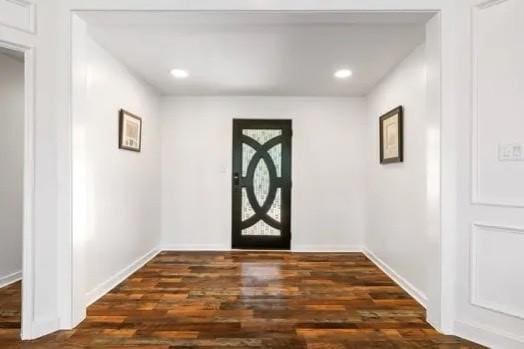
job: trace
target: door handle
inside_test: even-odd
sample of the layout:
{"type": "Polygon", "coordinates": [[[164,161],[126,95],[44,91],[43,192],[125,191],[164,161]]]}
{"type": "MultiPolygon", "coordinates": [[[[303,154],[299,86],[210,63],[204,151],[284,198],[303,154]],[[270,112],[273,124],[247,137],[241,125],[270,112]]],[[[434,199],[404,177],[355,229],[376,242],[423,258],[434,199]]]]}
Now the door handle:
{"type": "Polygon", "coordinates": [[[234,173],[233,176],[233,184],[235,185],[239,185],[240,183],[240,178],[239,173],[234,173]]]}

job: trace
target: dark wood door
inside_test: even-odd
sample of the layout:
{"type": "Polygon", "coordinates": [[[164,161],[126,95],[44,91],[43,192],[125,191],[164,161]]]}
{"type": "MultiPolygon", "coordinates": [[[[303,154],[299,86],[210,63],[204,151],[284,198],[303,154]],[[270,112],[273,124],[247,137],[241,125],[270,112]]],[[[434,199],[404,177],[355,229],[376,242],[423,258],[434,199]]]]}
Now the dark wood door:
{"type": "Polygon", "coordinates": [[[233,124],[232,219],[232,247],[242,249],[289,249],[291,240],[290,221],[291,197],[291,147],[292,125],[291,120],[262,120],[234,119],[233,124]]]}

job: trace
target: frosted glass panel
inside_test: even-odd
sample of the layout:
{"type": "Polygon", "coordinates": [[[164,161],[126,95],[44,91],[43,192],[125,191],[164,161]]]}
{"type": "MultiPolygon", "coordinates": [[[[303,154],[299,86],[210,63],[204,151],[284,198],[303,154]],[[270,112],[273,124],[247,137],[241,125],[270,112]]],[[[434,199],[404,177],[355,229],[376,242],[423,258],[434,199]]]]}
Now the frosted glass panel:
{"type": "Polygon", "coordinates": [[[282,146],[281,144],[277,144],[268,151],[268,152],[272,159],[276,169],[277,174],[277,178],[282,176],[282,146]]]}
{"type": "Polygon", "coordinates": [[[255,213],[249,201],[247,196],[247,192],[246,188],[242,188],[242,221],[244,221],[248,219],[254,215],[255,213]]]}
{"type": "Polygon", "coordinates": [[[242,235],[255,235],[276,236],[280,236],[280,232],[279,230],[272,227],[263,221],[261,220],[254,225],[242,230],[242,235]]]}
{"type": "Polygon", "coordinates": [[[278,188],[276,194],[274,201],[272,205],[267,214],[278,222],[281,222],[281,188],[278,188]]]}
{"type": "Polygon", "coordinates": [[[276,223],[281,223],[282,207],[281,188],[274,188],[277,184],[276,178],[271,177],[269,169],[270,167],[274,166],[276,171],[276,177],[282,177],[282,144],[280,143],[273,146],[269,149],[264,149],[263,145],[276,137],[282,135],[282,130],[274,129],[244,129],[242,134],[249,137],[259,143],[249,145],[242,142],[242,176],[245,181],[242,188],[241,203],[241,212],[242,222],[246,222],[256,214],[258,219],[251,225],[242,229],[242,235],[254,235],[281,236],[280,230],[268,224],[267,222],[276,223]],[[268,198],[271,190],[276,190],[274,201],[270,202],[269,209],[262,211],[262,207],[268,198]],[[253,175],[248,177],[248,168],[254,164],[254,170],[253,175]],[[248,193],[255,201],[251,203],[248,196],[248,193]],[[265,157],[261,157],[261,152],[265,153],[265,157]],[[253,163],[255,156],[257,163],[253,163]],[[267,161],[271,162],[269,167],[267,161]]]}
{"type": "Polygon", "coordinates": [[[269,171],[267,166],[265,162],[261,159],[258,163],[255,170],[253,180],[253,185],[255,196],[259,205],[262,206],[266,200],[269,193],[270,181],[269,171]]]}
{"type": "Polygon", "coordinates": [[[243,129],[243,134],[255,140],[260,144],[262,145],[273,138],[274,138],[281,135],[282,134],[282,130],[267,129],[245,129],[244,131],[243,129]]]}
{"type": "Polygon", "coordinates": [[[243,145],[242,143],[242,176],[246,176],[247,174],[247,170],[248,166],[256,152],[252,147],[244,143],[243,145]]]}

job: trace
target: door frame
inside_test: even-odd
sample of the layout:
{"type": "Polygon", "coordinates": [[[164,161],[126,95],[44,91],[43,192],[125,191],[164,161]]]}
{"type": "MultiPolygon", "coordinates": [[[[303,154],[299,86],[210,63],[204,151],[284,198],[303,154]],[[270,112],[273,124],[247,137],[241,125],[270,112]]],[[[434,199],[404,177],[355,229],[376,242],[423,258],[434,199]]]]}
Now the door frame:
{"type": "MultiPolygon", "coordinates": [[[[293,124],[292,119],[250,119],[234,118],[232,126],[232,170],[231,193],[232,197],[231,206],[231,245],[233,249],[253,249],[276,250],[291,250],[291,244],[292,179],[292,128],[293,124]],[[242,223],[238,219],[241,213],[236,202],[241,195],[237,190],[243,188],[234,184],[235,165],[241,166],[241,152],[236,155],[235,150],[243,144],[237,136],[237,132],[246,127],[269,129],[283,129],[282,154],[282,178],[286,177],[289,182],[281,184],[281,193],[282,201],[287,203],[287,210],[282,210],[282,226],[281,235],[278,237],[241,236],[237,231],[238,228],[234,222],[242,223]],[[283,155],[287,153],[290,155],[287,158],[283,155]],[[283,194],[286,189],[289,195],[283,194]]],[[[242,175],[239,180],[242,181],[242,175]]]]}
{"type": "Polygon", "coordinates": [[[34,262],[33,258],[34,250],[33,246],[34,240],[34,184],[35,180],[34,135],[35,75],[35,59],[34,46],[25,40],[20,39],[15,36],[3,37],[0,34],[0,47],[24,54],[24,117],[23,182],[23,191],[22,196],[23,204],[22,208],[23,212],[22,233],[22,293],[21,330],[20,335],[22,339],[33,338],[33,329],[32,322],[34,311],[33,305],[34,287],[34,262]]]}

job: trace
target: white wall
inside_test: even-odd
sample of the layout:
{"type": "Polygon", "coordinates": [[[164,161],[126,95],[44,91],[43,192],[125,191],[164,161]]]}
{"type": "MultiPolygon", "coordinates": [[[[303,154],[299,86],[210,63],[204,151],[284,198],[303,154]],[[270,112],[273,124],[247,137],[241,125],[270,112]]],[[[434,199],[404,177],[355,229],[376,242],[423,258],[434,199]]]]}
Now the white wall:
{"type": "Polygon", "coordinates": [[[24,145],[24,63],[0,52],[0,120],[1,124],[0,131],[0,201],[0,287],[21,278],[22,260],[22,246],[23,228],[22,224],[23,216],[23,167],[24,145]]]}
{"type": "Polygon", "coordinates": [[[363,99],[248,97],[220,98],[168,98],[163,101],[162,148],[162,240],[164,245],[171,248],[231,248],[231,178],[232,118],[288,118],[293,120],[292,169],[293,182],[292,197],[292,250],[339,250],[359,248],[363,242],[365,185],[364,156],[365,105],[363,99]]]}
{"type": "Polygon", "coordinates": [[[425,48],[423,44],[414,51],[379,83],[367,97],[368,115],[367,147],[365,152],[367,159],[368,196],[367,209],[366,247],[369,252],[388,266],[409,284],[420,301],[425,303],[427,290],[428,240],[426,233],[426,87],[425,48]],[[400,104],[404,109],[404,162],[380,165],[379,160],[379,117],[400,104]]]}
{"type": "Polygon", "coordinates": [[[442,78],[441,70],[442,66],[441,41],[441,14],[439,13],[426,23],[426,38],[425,42],[426,58],[426,165],[426,205],[427,215],[425,232],[428,238],[427,243],[428,250],[426,268],[432,272],[428,273],[426,289],[427,303],[426,301],[427,321],[438,329],[442,321],[442,311],[440,305],[443,296],[441,265],[442,260],[441,207],[442,200],[441,195],[441,138],[442,78]]]}
{"type": "Polygon", "coordinates": [[[80,149],[75,149],[79,166],[83,166],[83,180],[85,187],[79,189],[76,194],[85,196],[83,210],[87,243],[87,278],[86,282],[87,300],[91,301],[100,294],[114,275],[156,247],[160,237],[160,119],[157,96],[151,88],[137,79],[93,40],[87,37],[86,44],[87,80],[86,87],[87,103],[82,132],[76,133],[85,137],[80,149]],[[142,151],[139,153],[118,149],[118,114],[120,107],[143,118],[142,151]]]}

